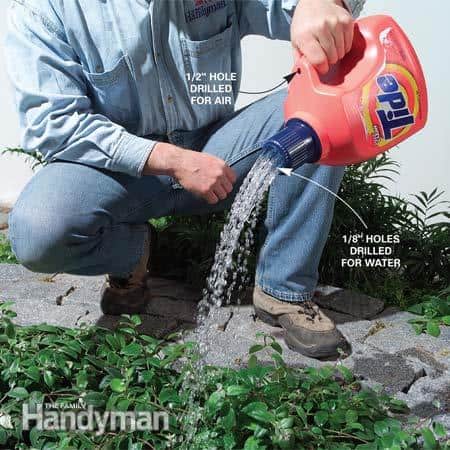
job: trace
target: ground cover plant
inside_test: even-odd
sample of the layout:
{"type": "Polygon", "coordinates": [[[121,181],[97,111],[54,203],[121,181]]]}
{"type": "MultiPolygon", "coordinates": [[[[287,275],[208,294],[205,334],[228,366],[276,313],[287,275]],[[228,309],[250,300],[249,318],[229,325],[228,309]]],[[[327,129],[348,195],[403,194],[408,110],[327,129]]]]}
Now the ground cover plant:
{"type": "Polygon", "coordinates": [[[408,308],[408,311],[421,317],[409,320],[417,334],[426,333],[432,336],[436,337],[440,336],[441,330],[440,326],[450,326],[450,296],[443,298],[432,296],[426,296],[422,302],[408,308]]]}
{"type": "Polygon", "coordinates": [[[140,321],[138,316],[124,316],[117,329],[113,331],[98,327],[86,326],[70,329],[46,325],[20,327],[13,324],[14,313],[8,303],[0,304],[0,446],[10,449],[129,449],[242,449],[246,450],[309,449],[358,450],[403,449],[450,449],[443,426],[425,421],[405,420],[406,406],[400,401],[361,387],[349,370],[339,364],[318,369],[301,369],[285,367],[280,347],[271,336],[258,335],[259,343],[249,349],[249,365],[238,370],[198,365],[198,354],[193,343],[181,342],[175,334],[162,341],[137,332],[140,321]],[[142,411],[164,411],[168,413],[170,426],[166,431],[107,432],[97,435],[91,432],[23,430],[21,423],[22,406],[25,402],[30,407],[49,402],[61,405],[81,400],[97,410],[142,411]],[[258,362],[258,353],[271,351],[274,365],[263,365],[258,362]]]}

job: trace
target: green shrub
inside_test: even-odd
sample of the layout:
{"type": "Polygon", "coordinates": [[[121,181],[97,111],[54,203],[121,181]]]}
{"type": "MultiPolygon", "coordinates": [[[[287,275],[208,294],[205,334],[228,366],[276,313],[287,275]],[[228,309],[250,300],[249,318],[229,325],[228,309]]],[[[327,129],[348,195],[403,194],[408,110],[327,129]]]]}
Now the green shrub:
{"type": "Polygon", "coordinates": [[[15,256],[12,251],[10,244],[6,237],[1,234],[0,235],[0,263],[8,263],[13,264],[17,263],[15,256]]]}
{"type": "Polygon", "coordinates": [[[431,193],[421,192],[410,200],[386,194],[383,183],[392,180],[397,174],[398,165],[385,154],[376,159],[347,169],[339,194],[357,210],[369,225],[368,233],[375,235],[397,235],[401,242],[395,246],[395,256],[401,260],[401,266],[396,269],[372,268],[341,268],[340,264],[341,258],[348,257],[348,246],[343,240],[343,236],[350,233],[356,234],[365,232],[362,226],[340,202],[337,203],[333,225],[322,259],[320,276],[323,283],[351,288],[385,299],[404,308],[418,301],[425,295],[437,295],[450,284],[450,242],[448,202],[440,201],[444,193],[434,189],[431,193]]]}
{"type": "Polygon", "coordinates": [[[46,325],[20,327],[11,323],[15,315],[6,302],[0,305],[0,417],[0,447],[11,449],[81,450],[100,449],[161,449],[220,450],[243,449],[247,450],[380,449],[448,449],[442,424],[434,424],[432,430],[422,422],[405,421],[406,406],[402,402],[361,387],[350,371],[343,366],[301,369],[286,367],[281,356],[281,348],[271,336],[260,335],[261,343],[251,347],[248,366],[239,370],[199,365],[195,344],[174,342],[176,335],[162,341],[139,333],[136,328],[141,323],[138,316],[124,317],[116,330],[84,326],[76,330],[46,325]],[[166,411],[169,416],[169,431],[108,432],[100,435],[91,432],[59,431],[22,430],[22,404],[28,404],[30,409],[44,403],[54,403],[61,406],[76,403],[81,399],[101,413],[105,411],[166,411]],[[268,366],[258,363],[257,353],[271,352],[274,363],[268,366]]]}

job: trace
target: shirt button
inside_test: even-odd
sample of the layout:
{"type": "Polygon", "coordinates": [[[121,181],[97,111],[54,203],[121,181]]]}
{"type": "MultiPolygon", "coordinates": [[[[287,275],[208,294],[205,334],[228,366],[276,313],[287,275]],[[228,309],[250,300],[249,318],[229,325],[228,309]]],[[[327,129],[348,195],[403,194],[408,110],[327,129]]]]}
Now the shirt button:
{"type": "Polygon", "coordinates": [[[167,98],[167,102],[170,104],[172,104],[174,100],[172,96],[169,95],[167,98]]]}
{"type": "Polygon", "coordinates": [[[102,67],[100,64],[96,66],[95,69],[97,73],[101,73],[102,71],[102,67]]]}

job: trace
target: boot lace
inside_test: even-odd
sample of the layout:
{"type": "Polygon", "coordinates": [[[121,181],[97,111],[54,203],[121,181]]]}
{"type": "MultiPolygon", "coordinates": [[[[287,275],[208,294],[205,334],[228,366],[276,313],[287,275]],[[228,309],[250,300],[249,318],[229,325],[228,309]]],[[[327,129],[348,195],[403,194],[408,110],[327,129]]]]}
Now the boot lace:
{"type": "Polygon", "coordinates": [[[322,318],[320,314],[316,305],[311,301],[304,301],[298,305],[298,314],[303,314],[306,316],[306,320],[313,322],[317,316],[318,320],[322,320],[322,318]]]}

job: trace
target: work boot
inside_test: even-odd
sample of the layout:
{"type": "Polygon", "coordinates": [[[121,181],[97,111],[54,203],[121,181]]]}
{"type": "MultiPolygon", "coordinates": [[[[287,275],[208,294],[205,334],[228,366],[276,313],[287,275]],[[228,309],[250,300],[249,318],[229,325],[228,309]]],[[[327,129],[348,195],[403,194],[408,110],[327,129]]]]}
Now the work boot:
{"type": "Polygon", "coordinates": [[[148,224],[148,231],[145,238],[143,254],[138,264],[132,273],[126,278],[121,278],[108,275],[102,289],[101,296],[101,309],[104,314],[113,315],[144,313],[150,300],[149,275],[151,257],[151,251],[154,247],[156,238],[156,232],[152,226],[148,224]]]}
{"type": "Polygon", "coordinates": [[[337,329],[333,321],[322,312],[317,305],[311,301],[295,302],[288,302],[279,300],[263,292],[259,287],[255,287],[253,297],[255,312],[258,318],[269,325],[282,327],[285,331],[284,339],[290,349],[312,358],[322,358],[336,356],[339,354],[338,348],[343,350],[347,348],[347,343],[345,339],[337,329]]]}

